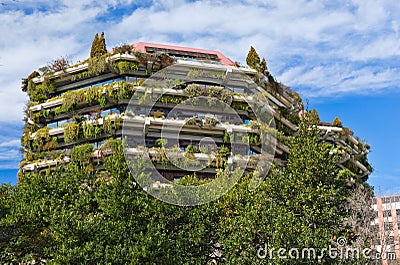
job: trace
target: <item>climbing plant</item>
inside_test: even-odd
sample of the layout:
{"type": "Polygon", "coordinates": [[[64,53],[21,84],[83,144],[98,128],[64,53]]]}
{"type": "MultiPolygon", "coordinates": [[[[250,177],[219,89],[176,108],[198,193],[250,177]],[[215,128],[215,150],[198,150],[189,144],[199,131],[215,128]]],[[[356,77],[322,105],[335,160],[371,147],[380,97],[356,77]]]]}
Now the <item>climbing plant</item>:
{"type": "Polygon", "coordinates": [[[42,128],[36,131],[33,141],[33,143],[32,143],[35,148],[42,150],[44,149],[44,144],[51,139],[49,134],[50,128],[49,128],[46,126],[42,128]]]}
{"type": "Polygon", "coordinates": [[[90,163],[92,154],[94,149],[93,145],[89,143],[85,144],[84,144],[77,146],[75,146],[71,151],[71,158],[73,162],[76,162],[84,164],[90,163]]]}
{"type": "Polygon", "coordinates": [[[63,126],[64,130],[64,139],[65,143],[69,143],[77,141],[79,138],[79,125],[75,122],[71,122],[69,123],[68,123],[63,126]]]}
{"type": "Polygon", "coordinates": [[[132,72],[134,72],[138,70],[138,64],[137,62],[127,61],[118,61],[116,64],[117,69],[118,69],[121,74],[132,72]]]}

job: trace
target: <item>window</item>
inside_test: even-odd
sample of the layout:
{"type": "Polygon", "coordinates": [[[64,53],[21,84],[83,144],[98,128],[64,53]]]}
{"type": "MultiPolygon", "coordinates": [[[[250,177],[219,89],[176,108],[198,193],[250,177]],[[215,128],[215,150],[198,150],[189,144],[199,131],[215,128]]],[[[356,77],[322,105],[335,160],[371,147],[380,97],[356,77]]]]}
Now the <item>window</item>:
{"type": "Polygon", "coordinates": [[[392,202],[399,202],[400,200],[400,196],[396,196],[392,198],[392,202]]]}
{"type": "Polygon", "coordinates": [[[392,231],[393,230],[393,226],[392,223],[385,222],[384,225],[384,230],[387,231],[392,231]]]}
{"type": "Polygon", "coordinates": [[[387,210],[383,211],[383,217],[391,217],[392,215],[391,210],[387,210]]]}
{"type": "Polygon", "coordinates": [[[375,234],[379,233],[379,225],[372,225],[371,228],[371,232],[375,234]]]}
{"type": "Polygon", "coordinates": [[[391,245],[394,244],[394,238],[395,237],[391,236],[387,238],[386,238],[385,242],[387,242],[385,243],[391,245]]]}
{"type": "Polygon", "coordinates": [[[400,209],[396,209],[396,215],[400,217],[400,209]]]}
{"type": "MultiPolygon", "coordinates": [[[[377,199],[375,197],[373,200],[373,204],[376,205],[377,203],[377,199]]],[[[334,144],[333,143],[333,145],[334,145],[334,144]]]]}
{"type": "Polygon", "coordinates": [[[51,122],[53,123],[49,123],[48,122],[47,127],[52,128],[57,128],[57,122],[51,122]]]}
{"type": "Polygon", "coordinates": [[[137,82],[137,77],[127,76],[126,75],[125,80],[128,82],[133,82],[133,83],[137,82]]]}

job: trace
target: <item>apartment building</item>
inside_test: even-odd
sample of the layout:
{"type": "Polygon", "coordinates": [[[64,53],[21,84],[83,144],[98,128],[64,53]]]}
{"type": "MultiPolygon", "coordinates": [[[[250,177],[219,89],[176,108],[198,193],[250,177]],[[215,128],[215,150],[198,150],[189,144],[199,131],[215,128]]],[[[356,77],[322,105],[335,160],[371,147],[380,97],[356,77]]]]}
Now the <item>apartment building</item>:
{"type": "MultiPolygon", "coordinates": [[[[57,71],[34,72],[22,82],[22,89],[31,97],[27,106],[24,133],[22,139],[24,158],[21,162],[20,175],[31,172],[45,172],[71,162],[71,150],[83,145],[92,145],[90,159],[97,162],[94,170],[101,169],[102,158],[108,154],[102,147],[110,139],[125,139],[132,155],[148,154],[162,176],[169,180],[175,180],[194,172],[187,169],[190,165],[180,163],[184,157],[204,162],[205,166],[196,172],[198,177],[205,178],[214,176],[219,169],[245,162],[245,170],[256,170],[260,161],[267,158],[262,156],[263,150],[267,150],[269,160],[284,167],[289,151],[285,138],[296,134],[299,117],[304,110],[299,95],[288,87],[276,81],[265,73],[238,65],[218,51],[142,42],[132,44],[125,52],[111,51],[100,58],[92,58],[57,71]],[[273,138],[263,147],[265,139],[254,110],[250,103],[258,95],[262,96],[269,121],[273,119],[273,138]],[[216,98],[234,111],[230,113],[223,108],[214,107],[211,112],[208,104],[196,109],[180,104],[198,95],[216,98]],[[176,153],[176,165],[165,160],[165,149],[176,153]],[[167,68],[168,78],[164,78],[162,85],[147,80],[158,81],[165,73],[167,68]],[[150,98],[156,98],[150,107],[145,102],[150,98]],[[133,129],[134,133],[124,133],[123,127],[133,129]],[[172,136],[178,129],[179,133],[178,141],[172,136]],[[132,102],[132,97],[136,97],[136,102],[132,102]]],[[[344,155],[338,166],[350,169],[360,180],[366,180],[371,170],[366,158],[370,147],[354,137],[352,131],[339,125],[321,122],[319,128],[325,141],[341,148],[344,155]]]]}

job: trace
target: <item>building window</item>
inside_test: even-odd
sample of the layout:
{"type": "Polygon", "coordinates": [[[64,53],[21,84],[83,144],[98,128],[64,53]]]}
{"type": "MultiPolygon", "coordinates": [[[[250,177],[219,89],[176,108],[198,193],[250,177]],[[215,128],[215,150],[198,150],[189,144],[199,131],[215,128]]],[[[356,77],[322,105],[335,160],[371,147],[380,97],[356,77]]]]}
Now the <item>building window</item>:
{"type": "Polygon", "coordinates": [[[378,234],[379,232],[379,225],[372,225],[371,228],[371,232],[375,234],[378,234]]]}
{"type": "Polygon", "coordinates": [[[383,211],[383,217],[391,217],[392,215],[391,210],[387,210],[383,211]]]}
{"type": "Polygon", "coordinates": [[[387,231],[392,231],[393,230],[393,226],[392,223],[385,222],[384,225],[384,230],[387,231]]]}
{"type": "Polygon", "coordinates": [[[376,205],[377,203],[377,199],[375,197],[373,200],[373,204],[376,205]]]}
{"type": "Polygon", "coordinates": [[[391,201],[394,202],[399,202],[400,200],[400,196],[395,196],[393,197],[392,197],[391,201]]]}
{"type": "Polygon", "coordinates": [[[396,209],[396,215],[399,216],[400,216],[400,209],[396,209]]]}
{"type": "Polygon", "coordinates": [[[391,245],[394,244],[394,238],[395,237],[391,236],[387,238],[386,238],[385,242],[387,242],[385,243],[391,245]]]}

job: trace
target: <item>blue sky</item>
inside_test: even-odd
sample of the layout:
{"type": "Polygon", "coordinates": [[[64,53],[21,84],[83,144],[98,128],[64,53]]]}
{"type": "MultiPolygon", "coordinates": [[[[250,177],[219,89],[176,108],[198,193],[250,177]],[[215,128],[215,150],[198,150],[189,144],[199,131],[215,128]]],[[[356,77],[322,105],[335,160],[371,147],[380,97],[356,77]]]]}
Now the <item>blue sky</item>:
{"type": "Polygon", "coordinates": [[[266,58],[270,71],[277,79],[297,91],[310,102],[310,108],[317,108],[322,120],[332,121],[336,115],[362,139],[366,139],[371,146],[369,160],[375,169],[369,181],[375,188],[378,195],[400,193],[400,166],[399,159],[400,141],[396,133],[400,128],[398,103],[400,99],[400,5],[394,0],[251,0],[186,1],[182,0],[146,1],[106,1],[86,0],[82,1],[62,0],[58,1],[0,0],[0,73],[0,182],[16,182],[15,176],[20,158],[19,149],[24,105],[27,99],[20,89],[20,80],[36,69],[61,56],[66,56],[73,62],[87,58],[94,33],[104,31],[109,49],[119,44],[144,41],[218,50],[234,60],[244,63],[249,46],[253,45],[261,56],[266,58]]]}

